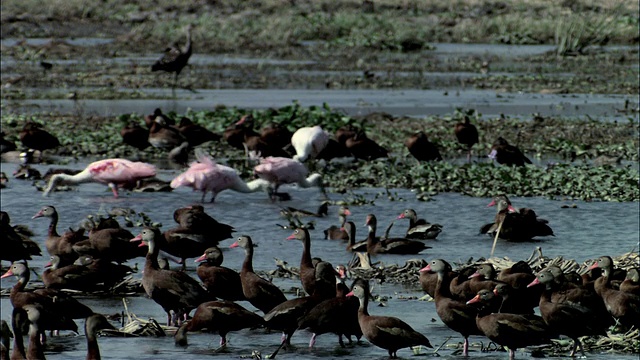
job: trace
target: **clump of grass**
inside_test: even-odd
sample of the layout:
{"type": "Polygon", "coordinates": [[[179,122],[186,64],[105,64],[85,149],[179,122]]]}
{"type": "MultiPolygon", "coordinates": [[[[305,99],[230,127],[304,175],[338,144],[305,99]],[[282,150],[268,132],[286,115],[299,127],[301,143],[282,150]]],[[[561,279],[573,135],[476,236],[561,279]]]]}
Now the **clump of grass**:
{"type": "Polygon", "coordinates": [[[624,19],[622,3],[613,9],[609,16],[604,16],[595,12],[584,14],[580,16],[571,16],[567,19],[561,19],[558,23],[555,31],[554,44],[557,46],[556,51],[557,56],[572,56],[583,55],[591,46],[606,45],[613,36],[618,23],[624,19]]]}

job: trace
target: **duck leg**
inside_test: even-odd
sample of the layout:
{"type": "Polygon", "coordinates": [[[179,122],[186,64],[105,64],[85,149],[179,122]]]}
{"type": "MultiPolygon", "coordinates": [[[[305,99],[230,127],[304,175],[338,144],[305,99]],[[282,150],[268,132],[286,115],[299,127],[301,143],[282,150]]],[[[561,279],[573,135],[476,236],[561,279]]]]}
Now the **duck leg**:
{"type": "Polygon", "coordinates": [[[463,356],[467,357],[469,356],[468,352],[469,348],[469,344],[468,337],[465,337],[463,345],[463,356]]]}
{"type": "Polygon", "coordinates": [[[314,347],[316,340],[316,336],[318,336],[314,333],[313,333],[309,343],[309,347],[310,349],[314,347]]]}

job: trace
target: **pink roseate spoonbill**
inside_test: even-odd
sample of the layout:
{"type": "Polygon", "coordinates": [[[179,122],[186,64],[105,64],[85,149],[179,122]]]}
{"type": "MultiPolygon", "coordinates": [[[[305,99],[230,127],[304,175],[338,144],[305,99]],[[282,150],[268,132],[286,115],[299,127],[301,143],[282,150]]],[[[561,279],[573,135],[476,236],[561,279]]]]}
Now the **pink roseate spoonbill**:
{"type": "Polygon", "coordinates": [[[237,171],[230,167],[218,164],[211,158],[199,149],[197,149],[196,154],[197,162],[193,162],[187,170],[173,179],[170,185],[173,189],[184,185],[203,192],[201,201],[203,202],[207,192],[212,192],[211,202],[214,202],[216,195],[222,191],[228,189],[243,193],[247,193],[259,191],[267,191],[269,187],[269,182],[262,179],[258,179],[245,183],[240,177],[237,171]]]}
{"type": "Polygon", "coordinates": [[[296,184],[301,187],[306,188],[317,186],[326,198],[326,194],[323,183],[322,177],[319,173],[314,173],[308,176],[308,171],[305,165],[296,160],[282,157],[268,157],[260,160],[262,161],[254,167],[254,172],[258,177],[267,181],[275,187],[271,191],[272,198],[278,195],[277,191],[279,186],[283,184],[296,184]]]}
{"type": "Polygon", "coordinates": [[[296,155],[294,155],[293,159],[303,162],[309,158],[314,159],[327,145],[329,141],[330,135],[319,126],[315,126],[311,127],[304,127],[297,130],[291,137],[291,143],[296,151],[296,155]]]}
{"type": "Polygon", "coordinates": [[[90,164],[82,171],[74,175],[70,175],[62,173],[53,175],[50,179],[49,183],[42,196],[48,196],[51,191],[59,184],[77,184],[91,182],[95,182],[107,184],[117,199],[118,196],[117,187],[134,187],[137,181],[146,178],[156,176],[156,169],[153,165],[141,162],[133,162],[125,159],[117,158],[97,161],[90,164]]]}

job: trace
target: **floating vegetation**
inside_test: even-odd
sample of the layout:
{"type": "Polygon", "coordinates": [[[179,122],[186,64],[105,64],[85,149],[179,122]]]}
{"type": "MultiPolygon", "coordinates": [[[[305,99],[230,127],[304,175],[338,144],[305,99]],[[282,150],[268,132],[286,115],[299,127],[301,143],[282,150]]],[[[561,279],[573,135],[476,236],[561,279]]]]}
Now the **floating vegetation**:
{"type": "MultiPolygon", "coordinates": [[[[471,196],[485,197],[500,192],[518,196],[541,196],[549,198],[567,198],[591,201],[637,201],[640,197],[638,166],[625,165],[624,161],[638,161],[640,125],[631,118],[626,122],[603,122],[587,119],[536,117],[528,120],[504,117],[485,119],[473,110],[459,110],[448,116],[430,116],[423,119],[395,118],[387,114],[377,113],[361,117],[351,117],[332,109],[328,105],[304,107],[297,103],[277,109],[253,110],[219,107],[211,111],[188,111],[185,115],[211,131],[219,133],[242,116],[251,113],[258,129],[271,122],[280,124],[292,130],[305,126],[320,124],[330,133],[345,125],[353,125],[365,129],[368,135],[390,150],[390,158],[372,161],[332,162],[318,162],[315,166],[335,192],[346,193],[355,188],[370,187],[388,189],[372,198],[359,195],[347,196],[346,202],[350,204],[372,204],[378,196],[385,196],[391,200],[401,200],[389,189],[407,188],[416,190],[418,200],[427,200],[439,192],[457,192],[471,196]],[[545,166],[508,167],[491,163],[483,154],[488,154],[492,143],[499,135],[516,144],[530,157],[551,157],[557,160],[547,162],[545,166]],[[447,160],[439,162],[418,162],[408,154],[403,144],[408,136],[418,130],[424,131],[447,160]],[[460,161],[466,150],[454,139],[453,126],[465,116],[471,116],[480,133],[480,142],[472,149],[476,156],[471,164],[460,161]]],[[[139,151],[122,143],[119,131],[126,124],[131,122],[142,124],[142,114],[123,114],[116,122],[100,117],[80,118],[73,115],[42,114],[31,116],[2,113],[2,125],[8,139],[16,141],[19,130],[26,121],[46,122],[49,130],[60,139],[62,146],[56,150],[57,155],[79,157],[113,157],[136,158],[146,162],[166,157],[166,153],[154,148],[139,151]]],[[[239,170],[243,177],[251,177],[252,169],[242,153],[223,142],[201,145],[218,159],[239,170]]],[[[176,119],[180,114],[168,113],[176,119]]]]}

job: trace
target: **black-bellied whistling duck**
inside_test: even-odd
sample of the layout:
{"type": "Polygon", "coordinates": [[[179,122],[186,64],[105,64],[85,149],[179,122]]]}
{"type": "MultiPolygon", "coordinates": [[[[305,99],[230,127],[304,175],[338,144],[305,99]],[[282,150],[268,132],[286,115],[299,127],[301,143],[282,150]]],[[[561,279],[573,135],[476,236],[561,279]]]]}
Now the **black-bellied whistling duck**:
{"type": "Polygon", "coordinates": [[[412,209],[406,209],[399,215],[398,215],[397,219],[409,219],[409,227],[407,231],[405,236],[410,239],[435,239],[442,230],[442,225],[438,224],[432,224],[428,222],[424,219],[418,219],[417,213],[412,209]]]}
{"type": "Polygon", "coordinates": [[[323,201],[315,212],[309,210],[293,208],[294,207],[288,207],[281,209],[281,215],[288,217],[310,217],[308,216],[317,217],[324,217],[328,215],[328,201],[323,201]]]}
{"type": "Polygon", "coordinates": [[[335,131],[334,136],[338,143],[344,145],[346,144],[346,140],[353,137],[358,133],[359,129],[352,125],[347,125],[339,128],[335,131]]]}
{"type": "Polygon", "coordinates": [[[609,324],[598,316],[597,310],[579,303],[571,301],[566,301],[552,302],[552,294],[555,285],[554,276],[550,271],[545,270],[537,274],[536,279],[532,284],[542,284],[546,287],[540,298],[539,305],[542,317],[551,330],[559,334],[568,336],[575,342],[570,354],[571,357],[575,356],[576,349],[579,347],[582,354],[584,357],[584,351],[581,343],[578,337],[590,335],[606,335],[606,330],[609,324]]]}
{"type": "Polygon", "coordinates": [[[467,266],[458,270],[454,276],[453,274],[450,278],[449,290],[453,298],[462,301],[468,300],[474,296],[471,295],[470,282],[470,277],[476,272],[476,268],[473,266],[467,266]]]}
{"type": "Polygon", "coordinates": [[[491,290],[481,290],[477,296],[467,302],[467,304],[480,303],[481,307],[478,311],[476,319],[477,328],[488,338],[492,341],[509,349],[509,356],[510,360],[514,360],[516,349],[528,346],[543,344],[551,342],[552,332],[545,324],[542,318],[532,315],[525,315],[505,313],[493,313],[490,304],[493,300],[495,295],[491,290]]]}
{"type": "Polygon", "coordinates": [[[44,347],[41,341],[40,337],[45,327],[41,324],[44,320],[45,314],[40,306],[34,304],[30,304],[22,307],[26,313],[29,321],[29,341],[25,359],[44,360],[45,358],[44,351],[44,347]]]}
{"type": "Polygon", "coordinates": [[[94,258],[98,258],[116,262],[120,264],[130,259],[138,257],[142,257],[146,255],[146,251],[129,241],[135,236],[131,232],[125,229],[119,227],[117,228],[107,228],[99,230],[92,230],[89,235],[88,239],[77,242],[72,245],[72,249],[79,255],[89,255],[94,258]]]}
{"type": "Polygon", "coordinates": [[[211,296],[224,300],[233,301],[245,300],[242,288],[242,283],[239,274],[234,270],[221,266],[223,259],[223,255],[221,251],[218,247],[211,247],[205,250],[204,254],[194,261],[202,263],[197,267],[196,272],[198,276],[211,296]]]}
{"type": "MultiPolygon", "coordinates": [[[[18,281],[12,288],[10,294],[10,300],[15,309],[31,305],[35,305],[39,307],[40,313],[46,312],[46,323],[41,324],[40,330],[43,335],[45,330],[69,330],[77,332],[77,326],[71,318],[73,314],[83,311],[82,307],[87,308],[83,305],[73,299],[78,306],[76,309],[68,308],[56,298],[46,295],[46,289],[42,289],[34,291],[25,291],[25,287],[29,280],[29,269],[24,263],[14,263],[2,277],[3,278],[13,275],[17,277],[18,281]]],[[[24,318],[16,325],[19,327],[23,325],[24,318]]],[[[88,313],[93,313],[89,308],[88,313]]],[[[65,296],[58,293],[55,294],[65,296]]]]}
{"type": "Polygon", "coordinates": [[[186,139],[190,146],[194,147],[203,143],[210,141],[218,141],[221,139],[221,135],[214,133],[199,125],[193,123],[190,119],[186,117],[182,117],[177,127],[178,130],[182,136],[186,139]]]}
{"type": "Polygon", "coordinates": [[[358,252],[367,252],[367,240],[359,241],[357,243],[355,239],[356,235],[356,227],[354,222],[348,221],[344,225],[341,230],[348,234],[347,239],[348,243],[346,247],[347,251],[358,252]]]}
{"type": "Polygon", "coordinates": [[[174,337],[176,345],[183,346],[187,346],[187,332],[205,329],[209,332],[220,334],[220,347],[227,345],[227,334],[232,331],[236,331],[247,328],[256,328],[264,326],[264,321],[262,317],[231,301],[210,301],[200,304],[197,308],[192,318],[181,325],[174,337]]]}
{"type": "Polygon", "coordinates": [[[84,255],[79,257],[74,264],[77,265],[81,265],[87,268],[92,272],[96,274],[96,281],[98,286],[108,289],[114,285],[122,281],[124,277],[134,272],[132,268],[123,264],[116,264],[106,259],[94,258],[88,255],[84,255]]]}
{"type": "Polygon", "coordinates": [[[336,291],[334,270],[331,264],[327,262],[318,262],[314,277],[314,282],[313,293],[309,296],[291,299],[277,305],[264,316],[266,326],[271,329],[281,330],[283,332],[281,342],[279,346],[269,358],[274,358],[280,350],[291,344],[290,340],[295,331],[299,328],[299,321],[303,317],[313,308],[324,300],[335,297],[336,291]],[[324,278],[323,274],[327,274],[334,279],[328,287],[321,284],[324,278]],[[328,293],[330,287],[333,292],[328,293]]]}
{"type": "Polygon", "coordinates": [[[498,280],[507,283],[514,288],[520,288],[525,287],[536,278],[530,266],[526,261],[520,260],[510,267],[502,269],[497,275],[496,278],[498,280]]]}
{"type": "Polygon", "coordinates": [[[162,71],[175,74],[172,86],[173,91],[177,85],[178,77],[182,70],[187,64],[192,53],[192,37],[191,37],[193,26],[189,24],[185,27],[186,35],[186,44],[181,48],[176,45],[172,45],[165,49],[163,56],[152,65],[151,70],[153,72],[158,71],[162,71]]]}
{"type": "Polygon", "coordinates": [[[162,122],[167,125],[175,125],[175,123],[174,119],[173,119],[168,116],[164,114],[160,108],[155,108],[157,109],[154,109],[153,113],[145,115],[144,117],[144,121],[147,128],[151,128],[157,117],[161,118],[162,122]]]}
{"type": "Polygon", "coordinates": [[[174,211],[174,219],[182,228],[188,228],[198,232],[209,232],[208,237],[213,241],[220,241],[234,237],[232,234],[235,230],[233,226],[219,222],[205,212],[203,205],[191,205],[191,206],[180,208],[174,211]]]}
{"type": "Polygon", "coordinates": [[[259,136],[259,134],[253,130],[255,120],[251,114],[245,115],[239,120],[230,126],[226,128],[223,134],[224,140],[231,146],[240,150],[244,150],[244,146],[245,136],[251,137],[252,136],[259,136]]]}
{"type": "MultiPolygon", "coordinates": [[[[520,208],[518,209],[514,208],[509,210],[519,213],[521,216],[522,225],[530,235],[531,237],[540,236],[554,236],[553,231],[548,224],[548,220],[536,217],[538,216],[532,208],[520,208]]],[[[493,197],[492,201],[486,206],[489,207],[494,206],[501,200],[505,201],[509,205],[513,205],[506,195],[502,194],[493,197]]]]}
{"type": "Polygon", "coordinates": [[[625,292],[636,295],[640,295],[640,273],[638,268],[630,268],[627,272],[625,279],[620,285],[619,290],[625,292]]]}
{"type": "Polygon", "coordinates": [[[282,149],[286,147],[291,144],[291,138],[293,134],[287,127],[281,124],[277,123],[270,123],[265,126],[261,129],[260,136],[261,140],[267,144],[271,147],[282,149]]]}
{"type": "MultiPolygon", "coordinates": [[[[13,360],[19,360],[26,359],[26,353],[24,344],[23,333],[23,325],[28,324],[29,321],[26,312],[20,307],[13,307],[11,319],[11,325],[13,332],[13,348],[10,359],[13,360]]],[[[28,328],[26,331],[28,332],[28,328]]]]}
{"type": "MultiPolygon", "coordinates": [[[[437,273],[431,270],[427,271],[424,271],[419,271],[419,280],[422,290],[432,298],[436,297],[435,296],[435,290],[437,286],[438,281],[438,277],[437,273]]],[[[453,278],[458,276],[458,273],[453,271],[448,263],[444,264],[449,267],[445,271],[449,272],[449,278],[453,278]]]]}
{"type": "Polygon", "coordinates": [[[351,152],[347,149],[345,145],[331,138],[330,138],[327,143],[323,150],[317,155],[316,159],[323,159],[328,161],[333,159],[340,158],[346,158],[352,156],[351,152]]]}
{"type": "MultiPolygon", "coordinates": [[[[493,291],[495,287],[501,283],[501,282],[495,280],[495,270],[491,264],[481,264],[476,267],[476,271],[468,277],[470,278],[466,283],[468,284],[468,288],[471,293],[475,292],[477,294],[480,290],[485,289],[493,291]]],[[[466,301],[474,297],[474,295],[465,292],[466,301]]]]}
{"type": "Polygon", "coordinates": [[[358,159],[368,160],[372,160],[380,158],[384,158],[388,156],[388,151],[373,140],[367,137],[364,131],[359,131],[356,135],[346,140],[345,145],[354,157],[358,159]]]}
{"type": "Polygon", "coordinates": [[[0,131],[0,153],[7,153],[5,152],[15,151],[17,148],[14,142],[9,140],[5,139],[6,133],[5,135],[4,131],[0,131]]]}
{"type": "Polygon", "coordinates": [[[271,156],[278,157],[289,157],[291,156],[287,151],[280,147],[270,144],[265,141],[259,136],[250,136],[245,133],[244,145],[246,148],[244,149],[248,152],[247,154],[250,158],[257,157],[267,157],[271,156]]]}
{"type": "Polygon", "coordinates": [[[485,233],[494,236],[496,232],[500,229],[498,237],[508,241],[529,241],[534,237],[543,235],[535,230],[535,228],[531,226],[529,219],[524,215],[519,212],[504,200],[499,200],[496,207],[497,211],[495,218],[494,223],[486,224],[481,228],[480,233],[485,233]]]}
{"type": "Polygon", "coordinates": [[[231,226],[226,224],[220,223],[204,212],[204,208],[199,205],[193,205],[188,207],[180,208],[174,211],[174,220],[180,224],[179,227],[170,229],[164,232],[164,240],[160,245],[161,249],[172,255],[176,256],[183,259],[183,268],[186,267],[185,259],[199,256],[204,253],[206,249],[213,246],[217,246],[219,241],[232,237],[232,233],[236,230],[231,226]]]}
{"type": "Polygon", "coordinates": [[[277,305],[287,300],[285,296],[279,288],[272,283],[260,277],[254,272],[252,263],[254,247],[251,238],[247,235],[242,235],[229,247],[233,248],[238,247],[244,248],[245,256],[240,274],[242,285],[243,293],[246,299],[254,306],[266,314],[277,305]]]}
{"type": "Polygon", "coordinates": [[[501,299],[500,305],[498,307],[497,312],[503,313],[526,314],[534,314],[534,307],[529,304],[531,301],[526,297],[527,293],[523,291],[515,289],[506,283],[499,283],[493,290],[494,294],[501,299]]]}
{"type": "Polygon", "coordinates": [[[23,127],[19,134],[20,139],[23,145],[27,148],[42,151],[49,149],[54,149],[61,145],[57,137],[42,129],[43,126],[34,122],[28,121],[23,127]]]}
{"type": "Polygon", "coordinates": [[[476,324],[477,309],[467,305],[465,301],[461,301],[453,298],[449,289],[450,279],[450,275],[448,270],[452,268],[447,262],[441,259],[430,260],[426,267],[420,269],[420,272],[431,271],[438,273],[438,281],[435,292],[436,311],[443,323],[453,330],[459,333],[464,337],[463,356],[468,356],[468,346],[469,348],[468,336],[473,335],[482,335],[476,324]]]}
{"type": "Polygon", "coordinates": [[[479,141],[479,137],[477,129],[472,123],[471,125],[469,116],[465,116],[463,122],[457,122],[454,128],[454,133],[457,139],[460,144],[466,145],[467,149],[467,161],[470,162],[471,156],[471,150],[474,144],[477,144],[479,141]]]}
{"type": "Polygon", "coordinates": [[[184,272],[159,269],[157,258],[160,248],[156,245],[162,241],[162,235],[157,228],[148,227],[144,227],[140,234],[130,241],[141,241],[148,246],[148,251],[143,272],[142,284],[148,296],[161,306],[167,314],[168,326],[178,324],[187,317],[189,312],[208,299],[206,291],[199,283],[184,272]],[[172,319],[172,312],[174,312],[176,319],[172,319]]]}
{"type": "Polygon", "coordinates": [[[100,360],[101,356],[97,340],[98,331],[106,329],[115,330],[117,329],[102,315],[98,314],[94,314],[86,319],[85,324],[85,334],[87,341],[87,360],[100,360]]]}
{"type": "Polygon", "coordinates": [[[367,215],[365,224],[369,229],[367,240],[367,252],[372,255],[375,254],[381,254],[385,253],[392,254],[416,254],[425,249],[431,248],[422,242],[401,238],[393,238],[381,239],[377,238],[375,234],[377,225],[377,218],[372,214],[367,215]]]}
{"type": "Polygon", "coordinates": [[[515,166],[523,166],[526,164],[531,164],[532,162],[522,153],[520,149],[515,146],[509,144],[507,140],[501,137],[499,137],[493,144],[489,157],[496,160],[500,164],[515,166]]]}
{"type": "Polygon", "coordinates": [[[39,180],[43,178],[41,174],[36,168],[32,168],[30,164],[20,164],[17,169],[13,172],[13,176],[15,179],[26,180],[39,180]]]}
{"type": "Polygon", "coordinates": [[[411,347],[421,345],[431,348],[432,346],[426,337],[412,328],[409,324],[395,317],[385,316],[373,316],[368,313],[369,289],[368,282],[354,284],[351,292],[346,296],[355,296],[359,299],[358,320],[363,334],[368,341],[377,346],[387,350],[390,357],[397,358],[397,351],[402,348],[411,347]]]}
{"type": "Polygon", "coordinates": [[[120,134],[124,143],[140,150],[143,150],[152,145],[148,142],[149,135],[149,130],[142,127],[136,124],[129,124],[120,130],[120,134]]]}
{"type": "Polygon", "coordinates": [[[342,229],[345,225],[347,216],[352,215],[348,207],[344,205],[341,205],[338,210],[338,217],[340,222],[340,226],[333,225],[325,230],[324,231],[325,239],[334,240],[349,240],[349,234],[342,229]]]}
{"type": "MultiPolygon", "coordinates": [[[[341,281],[337,284],[344,286],[344,290],[340,285],[340,290],[334,298],[328,299],[323,301],[311,309],[306,315],[299,319],[298,326],[299,329],[307,329],[313,334],[309,344],[310,349],[314,346],[317,336],[322,334],[331,332],[339,336],[339,343],[341,347],[345,347],[342,336],[345,335],[351,344],[351,335],[355,335],[359,340],[362,334],[358,320],[358,315],[359,301],[355,298],[346,296],[350,290],[341,281]]],[[[356,279],[354,283],[365,280],[360,279],[356,279]]]]}
{"type": "Polygon", "coordinates": [[[602,298],[610,314],[618,320],[623,326],[628,327],[634,326],[640,328],[640,296],[618,290],[613,289],[611,285],[611,275],[613,272],[613,261],[611,257],[607,256],[602,256],[596,260],[590,268],[602,268],[602,276],[595,281],[594,286],[595,290],[602,298]]]}
{"type": "Polygon", "coordinates": [[[12,262],[19,260],[31,260],[33,255],[41,256],[41,251],[38,245],[34,241],[29,238],[30,231],[28,231],[21,226],[11,226],[9,214],[3,211],[0,214],[0,230],[3,250],[0,256],[0,260],[4,260],[12,262]]]}
{"type": "MultiPolygon", "coordinates": [[[[25,291],[26,286],[30,278],[30,271],[28,266],[24,263],[18,262],[14,262],[6,273],[1,278],[5,278],[13,274],[18,279],[17,283],[12,287],[10,295],[10,300],[14,307],[20,307],[24,305],[33,303],[40,304],[48,310],[58,313],[68,319],[76,319],[85,318],[94,313],[91,309],[66,293],[53,289],[46,288],[44,289],[38,289],[31,291],[25,291]]],[[[59,330],[69,330],[78,331],[74,322],[69,329],[65,328],[59,330]]]]}
{"type": "Polygon", "coordinates": [[[297,239],[303,243],[303,248],[299,270],[300,272],[300,279],[304,290],[308,295],[312,295],[315,290],[315,274],[316,276],[315,268],[312,262],[310,250],[311,244],[309,233],[307,229],[297,229],[286,239],[288,240],[297,239]]]}
{"type": "Polygon", "coordinates": [[[438,149],[434,144],[430,142],[427,136],[423,131],[416,132],[418,133],[413,134],[406,140],[404,144],[412,155],[419,161],[439,161],[443,159],[438,149]]]}
{"type": "Polygon", "coordinates": [[[153,146],[160,149],[169,150],[173,149],[181,145],[186,140],[177,129],[168,125],[158,116],[154,121],[149,130],[148,142],[153,146]]]}
{"type": "Polygon", "coordinates": [[[1,338],[0,345],[0,359],[4,360],[8,360],[10,355],[9,356],[10,346],[10,339],[14,336],[10,329],[8,324],[5,320],[1,320],[0,325],[0,334],[1,338]]]}
{"type": "Polygon", "coordinates": [[[48,235],[45,241],[45,246],[49,255],[57,255],[61,258],[60,266],[68,265],[72,263],[77,259],[78,255],[72,248],[73,244],[85,239],[84,232],[82,228],[75,232],[69,231],[61,236],[57,233],[58,214],[54,206],[44,206],[41,210],[32,217],[33,219],[41,217],[46,217],[50,218],[50,224],[48,230],[48,235]]]}
{"type": "Polygon", "coordinates": [[[49,262],[45,265],[46,269],[42,272],[42,280],[45,286],[45,287],[55,289],[70,289],[84,291],[94,290],[99,281],[98,274],[85,266],[72,264],[60,267],[59,265],[60,259],[57,255],[52,255],[49,262]]]}
{"type": "Polygon", "coordinates": [[[528,285],[528,288],[536,288],[540,289],[540,300],[544,296],[548,297],[552,303],[565,303],[574,304],[589,309],[592,317],[596,317],[595,321],[601,326],[606,328],[613,324],[613,319],[606,309],[604,301],[596,292],[594,288],[585,287],[568,282],[565,275],[561,269],[554,265],[550,265],[542,272],[537,274],[535,279],[528,285]],[[544,284],[541,286],[533,286],[538,284],[544,284]],[[549,294],[542,294],[545,290],[549,294]]]}

